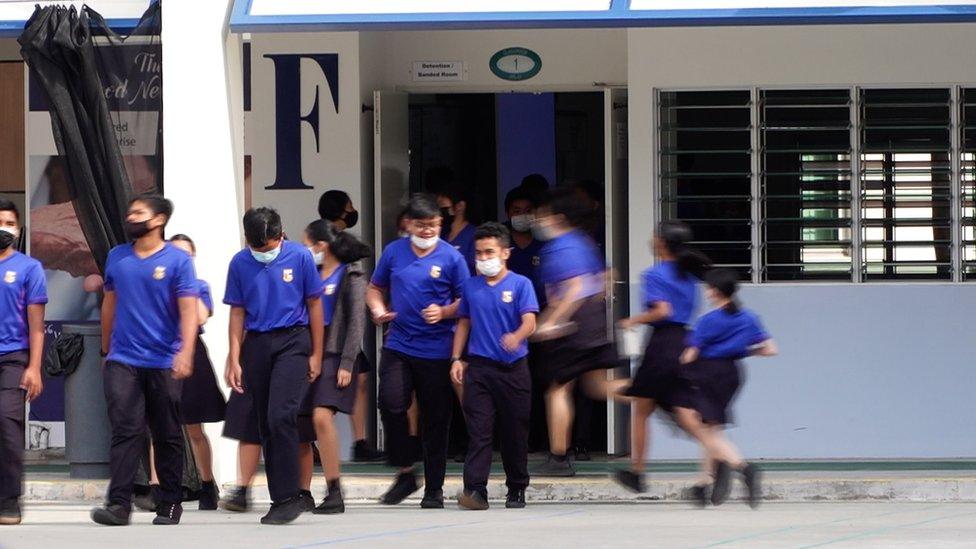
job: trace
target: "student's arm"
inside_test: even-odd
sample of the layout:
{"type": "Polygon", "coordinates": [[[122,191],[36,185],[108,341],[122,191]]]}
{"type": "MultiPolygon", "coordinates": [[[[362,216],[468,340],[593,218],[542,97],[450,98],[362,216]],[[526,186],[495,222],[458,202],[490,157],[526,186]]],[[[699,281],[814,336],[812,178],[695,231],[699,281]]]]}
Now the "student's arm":
{"type": "Polygon", "coordinates": [[[106,289],[103,296],[101,311],[101,353],[104,357],[109,353],[110,349],[111,334],[113,330],[117,299],[115,291],[106,289]]]}
{"type": "Polygon", "coordinates": [[[694,362],[698,359],[700,351],[698,347],[691,346],[693,347],[687,347],[683,352],[680,357],[680,363],[684,365],[690,364],[694,362]]]}
{"type": "Polygon", "coordinates": [[[756,356],[769,357],[776,356],[778,353],[778,347],[772,339],[767,339],[753,349],[752,354],[756,356]]]}
{"type": "Polygon", "coordinates": [[[540,326],[540,332],[557,325],[569,319],[578,308],[580,304],[578,297],[582,291],[584,282],[583,276],[576,276],[560,283],[560,287],[563,291],[559,297],[547,312],[544,319],[543,326],[540,326]]]}
{"type": "MultiPolygon", "coordinates": [[[[462,317],[458,321],[455,332],[452,351],[452,357],[461,357],[466,346],[470,331],[470,319],[462,317]]],[[[460,385],[463,381],[464,372],[466,365],[459,359],[453,362],[451,366],[451,377],[453,382],[460,385]]]]}
{"type": "Polygon", "coordinates": [[[440,306],[436,304],[430,304],[427,308],[423,309],[422,314],[425,320],[429,324],[435,324],[445,320],[457,318],[458,306],[460,299],[455,299],[450,305],[440,306]]]}
{"type": "Polygon", "coordinates": [[[533,334],[536,329],[536,313],[532,312],[528,312],[521,315],[522,322],[520,326],[516,331],[506,334],[502,338],[502,346],[506,351],[513,352],[517,350],[521,343],[533,334]]]}
{"type": "Polygon", "coordinates": [[[25,372],[22,378],[20,386],[26,393],[27,400],[32,401],[38,397],[43,390],[43,384],[41,370],[41,363],[44,345],[44,314],[45,306],[42,302],[37,304],[29,304],[27,309],[29,337],[29,361],[25,372]]]}
{"type": "Polygon", "coordinates": [[[349,286],[343,290],[344,300],[344,319],[345,333],[340,335],[343,339],[340,351],[341,355],[337,383],[337,387],[342,388],[348,386],[352,379],[353,371],[361,349],[366,323],[364,314],[366,285],[364,276],[358,273],[347,275],[345,283],[349,286]]]}
{"type": "Polygon", "coordinates": [[[229,386],[235,391],[239,393],[243,393],[242,376],[242,369],[240,363],[240,357],[241,349],[244,333],[245,309],[238,306],[232,306],[230,311],[229,328],[229,349],[225,373],[225,380],[229,386]]]}
{"type": "Polygon", "coordinates": [[[311,383],[320,376],[323,356],[324,334],[324,312],[322,308],[321,299],[318,295],[312,298],[306,298],[306,306],[308,307],[312,349],[309,358],[308,380],[311,383]]]}
{"type": "Polygon", "coordinates": [[[645,311],[636,315],[620,320],[617,325],[623,328],[630,328],[642,324],[650,324],[671,317],[672,309],[670,303],[666,301],[656,301],[645,311]]]}
{"type": "Polygon", "coordinates": [[[385,301],[385,289],[381,288],[370,283],[366,292],[366,304],[369,309],[372,320],[375,324],[380,325],[390,322],[396,317],[396,313],[388,310],[385,301]]]}
{"type": "Polygon", "coordinates": [[[185,379],[191,376],[193,371],[193,358],[195,345],[199,327],[197,305],[199,298],[191,295],[178,298],[180,317],[181,349],[174,358],[172,375],[174,379],[185,379]]]}

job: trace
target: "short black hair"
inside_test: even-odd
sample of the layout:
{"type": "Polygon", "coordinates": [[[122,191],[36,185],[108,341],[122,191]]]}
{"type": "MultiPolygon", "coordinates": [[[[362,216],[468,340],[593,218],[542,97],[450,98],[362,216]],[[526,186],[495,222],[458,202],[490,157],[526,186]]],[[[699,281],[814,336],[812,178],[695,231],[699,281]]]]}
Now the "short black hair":
{"type": "Polygon", "coordinates": [[[304,230],[312,242],[325,242],[329,245],[331,253],[341,262],[345,264],[354,262],[372,255],[372,249],[349,233],[336,230],[332,223],[323,219],[312,221],[304,230]]]}
{"type": "Polygon", "coordinates": [[[474,237],[475,241],[492,238],[496,238],[502,248],[509,248],[511,245],[511,237],[508,228],[503,224],[496,222],[486,222],[477,227],[474,237]]]}
{"type": "Polygon", "coordinates": [[[196,253],[196,247],[194,241],[188,236],[184,234],[180,233],[172,236],[169,240],[172,242],[180,241],[188,243],[190,247],[194,254],[196,253]]]}
{"type": "Polygon", "coordinates": [[[129,201],[128,206],[131,207],[135,202],[140,202],[148,206],[154,215],[164,215],[166,219],[163,224],[164,228],[168,223],[172,216],[174,209],[173,203],[161,195],[154,193],[145,193],[136,196],[129,201]]]}
{"type": "Polygon", "coordinates": [[[547,208],[553,215],[563,215],[569,225],[575,228],[579,228],[585,219],[587,211],[583,207],[579,198],[573,189],[568,187],[558,187],[546,196],[545,201],[539,205],[547,208]]]}
{"type": "Polygon", "coordinates": [[[604,200],[604,186],[599,182],[592,179],[585,179],[575,182],[574,187],[588,196],[593,202],[602,203],[604,200]]]}
{"type": "Polygon", "coordinates": [[[17,207],[13,202],[9,200],[4,198],[0,198],[0,211],[9,211],[13,212],[16,218],[18,223],[20,223],[20,215],[19,211],[17,207]]]}
{"type": "Polygon", "coordinates": [[[268,207],[260,207],[247,210],[243,217],[243,224],[246,240],[249,245],[254,248],[264,247],[269,240],[280,238],[283,234],[281,217],[275,209],[268,207]]]}
{"type": "Polygon", "coordinates": [[[429,219],[437,217],[441,217],[441,213],[434,198],[428,194],[418,193],[411,196],[406,208],[406,218],[417,220],[424,219],[429,219]]]}
{"type": "Polygon", "coordinates": [[[507,213],[511,206],[515,201],[521,200],[525,200],[530,202],[534,208],[537,204],[537,196],[524,187],[517,187],[509,191],[506,195],[504,201],[504,206],[507,213]]]}
{"type": "Polygon", "coordinates": [[[352,201],[346,192],[339,190],[329,190],[322,194],[318,203],[318,211],[320,218],[330,221],[336,221],[344,216],[346,205],[352,201]]]}
{"type": "Polygon", "coordinates": [[[548,180],[542,174],[535,173],[525,176],[519,185],[532,193],[539,193],[548,191],[550,187],[548,180]]]}
{"type": "Polygon", "coordinates": [[[725,297],[730,299],[734,297],[738,289],[738,274],[730,269],[720,268],[714,268],[706,272],[704,278],[705,283],[725,297]]]}

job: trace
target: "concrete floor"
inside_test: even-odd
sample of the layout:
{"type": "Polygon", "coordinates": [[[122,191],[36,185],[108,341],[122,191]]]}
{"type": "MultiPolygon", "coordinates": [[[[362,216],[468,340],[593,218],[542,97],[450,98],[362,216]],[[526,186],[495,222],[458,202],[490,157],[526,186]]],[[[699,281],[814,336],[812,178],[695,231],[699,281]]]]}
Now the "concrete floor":
{"type": "Polygon", "coordinates": [[[118,528],[99,527],[88,520],[88,506],[73,504],[34,504],[27,507],[24,525],[0,528],[0,547],[7,549],[50,547],[165,547],[174,549],[186,547],[309,548],[323,546],[422,548],[439,547],[487,547],[507,549],[517,547],[678,547],[687,548],[710,547],[976,547],[976,504],[876,503],[838,503],[766,504],[756,512],[739,503],[701,511],[682,504],[535,504],[523,510],[506,510],[498,503],[488,512],[460,512],[451,507],[442,511],[422,511],[414,504],[391,508],[370,504],[350,505],[345,515],[329,517],[306,515],[288,527],[261,527],[258,510],[247,514],[187,511],[179,527],[152,527],[150,513],[135,514],[133,526],[118,528]]]}

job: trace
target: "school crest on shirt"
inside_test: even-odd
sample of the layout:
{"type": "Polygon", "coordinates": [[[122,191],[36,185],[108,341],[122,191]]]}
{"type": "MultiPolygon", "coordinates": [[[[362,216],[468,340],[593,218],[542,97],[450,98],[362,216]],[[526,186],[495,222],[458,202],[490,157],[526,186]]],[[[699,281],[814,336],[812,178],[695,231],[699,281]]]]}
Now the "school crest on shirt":
{"type": "Polygon", "coordinates": [[[442,273],[442,269],[439,265],[435,265],[431,267],[430,274],[431,277],[436,279],[440,277],[442,273]]]}
{"type": "Polygon", "coordinates": [[[162,266],[156,266],[153,273],[153,278],[156,280],[163,280],[166,275],[166,267],[162,266]]]}
{"type": "Polygon", "coordinates": [[[538,267],[541,263],[540,256],[533,256],[531,260],[532,265],[536,267],[538,267]]]}
{"type": "Polygon", "coordinates": [[[325,290],[324,291],[325,295],[330,296],[334,294],[336,289],[336,284],[329,284],[325,286],[325,290]]]}
{"type": "Polygon", "coordinates": [[[503,290],[501,296],[501,298],[502,302],[507,303],[511,303],[513,300],[513,292],[508,290],[503,290]]]}
{"type": "Polygon", "coordinates": [[[16,276],[16,272],[14,271],[6,271],[3,279],[5,283],[11,284],[15,282],[17,278],[16,276]]]}
{"type": "Polygon", "coordinates": [[[293,273],[293,269],[288,268],[284,269],[283,268],[282,278],[284,282],[289,283],[293,281],[294,277],[293,273]]]}

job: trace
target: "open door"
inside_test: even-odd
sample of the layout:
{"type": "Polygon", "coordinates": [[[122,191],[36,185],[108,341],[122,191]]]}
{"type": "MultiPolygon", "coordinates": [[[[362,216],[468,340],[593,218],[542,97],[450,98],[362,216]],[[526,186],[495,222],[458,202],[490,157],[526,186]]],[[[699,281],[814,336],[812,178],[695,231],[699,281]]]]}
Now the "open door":
{"type": "MultiPolygon", "coordinates": [[[[409,194],[409,117],[408,94],[399,92],[374,91],[373,104],[374,152],[374,213],[375,256],[377,262],[384,247],[397,237],[396,219],[409,194]]],[[[377,327],[375,343],[377,369],[383,338],[382,328],[377,327]]],[[[378,445],[383,450],[384,438],[382,422],[377,422],[376,428],[378,445]]]]}
{"type": "MultiPolygon", "coordinates": [[[[628,244],[628,166],[627,90],[622,88],[609,88],[604,91],[605,156],[605,195],[604,199],[606,220],[606,260],[611,272],[611,281],[607,304],[608,329],[612,331],[617,320],[624,317],[629,299],[629,277],[627,256],[628,244]]],[[[609,455],[625,453],[629,450],[628,437],[630,425],[629,407],[607,400],[607,451],[609,455]]],[[[614,378],[629,377],[629,363],[607,373],[614,378]]]]}

